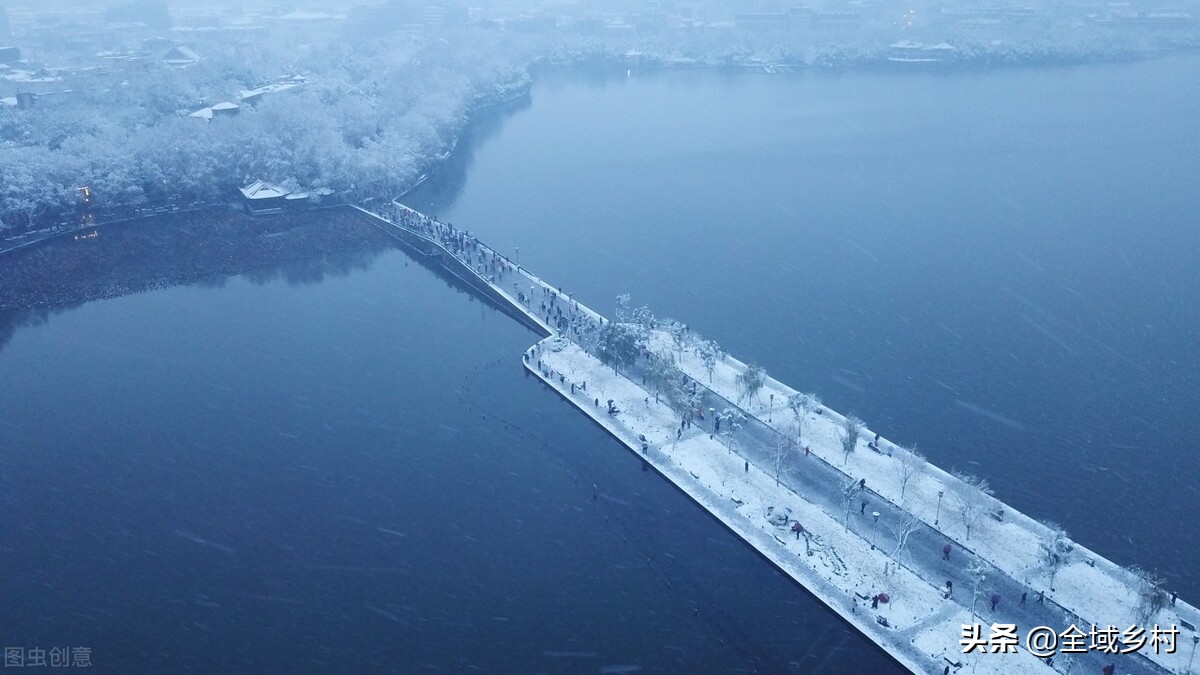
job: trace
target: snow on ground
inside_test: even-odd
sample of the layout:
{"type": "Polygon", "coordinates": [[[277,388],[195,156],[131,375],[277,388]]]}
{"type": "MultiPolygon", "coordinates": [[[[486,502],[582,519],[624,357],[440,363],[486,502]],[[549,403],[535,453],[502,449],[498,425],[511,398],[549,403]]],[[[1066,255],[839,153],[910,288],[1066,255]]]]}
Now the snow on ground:
{"type": "MultiPolygon", "coordinates": [[[[855,533],[847,531],[838,518],[776,483],[774,478],[693,426],[677,440],[678,416],[664,403],[656,403],[642,388],[563,339],[550,338],[529,351],[527,366],[635,451],[640,451],[642,435],[648,441],[645,459],[784,570],[908,666],[919,672],[939,671],[946,664],[933,654],[960,652],[961,625],[969,613],[907,567],[891,565],[891,557],[855,533]],[[872,610],[871,598],[884,591],[891,600],[872,610]],[[783,511],[788,517],[787,524],[773,524],[769,517],[783,511]],[[804,525],[806,535],[798,537],[789,528],[797,520],[804,525]],[[609,398],[621,412],[613,417],[605,411],[609,398]]],[[[1039,660],[1024,652],[1020,655],[989,655],[976,666],[981,672],[1002,673],[1029,672],[1039,667],[1039,660]]]]}
{"type": "MultiPolygon", "coordinates": [[[[526,352],[526,366],[632,449],[641,449],[640,435],[647,439],[646,460],[773,562],[912,670],[941,672],[947,655],[962,667],[997,673],[1035,672],[1048,666],[1022,648],[1018,654],[962,655],[958,640],[971,614],[907,567],[885,566],[891,559],[819,506],[805,500],[695,427],[676,440],[677,416],[666,404],[654,403],[645,390],[565,340],[551,336],[526,352]],[[782,512],[805,526],[806,534],[798,539],[786,525],[774,525],[768,517],[782,512]],[[885,591],[892,600],[871,610],[871,597],[885,591]],[[622,413],[608,416],[603,407],[610,398],[622,413]]],[[[865,428],[855,451],[843,457],[840,437],[844,416],[826,408],[803,419],[801,446],[854,480],[866,479],[867,487],[1032,589],[1046,589],[1048,598],[1096,625],[1130,626],[1137,601],[1126,570],[1078,545],[1049,592],[1048,571],[1040,562],[1040,547],[1048,528],[997,500],[990,500],[985,516],[972,527],[970,539],[955,507],[953,494],[964,487],[959,479],[926,462],[902,490],[896,454],[906,451],[881,437],[878,452],[866,446],[876,433],[865,428]]],[[[726,355],[709,375],[693,349],[679,349],[665,330],[651,332],[651,349],[672,355],[682,371],[780,433],[796,434],[797,422],[785,402],[796,391],[770,377],[754,401],[740,400],[737,378],[747,365],[726,355]]],[[[1187,670],[1192,634],[1185,630],[1174,655],[1143,648],[1141,653],[1173,673],[1187,670]]],[[[1181,601],[1157,617],[1158,625],[1200,625],[1200,611],[1181,601]]],[[[554,329],[504,289],[509,279],[491,286],[554,335],[554,329]]],[[[516,273],[527,282],[555,292],[556,288],[518,266],[516,273]]],[[[579,311],[596,319],[601,315],[571,301],[579,311]]]]}
{"type": "MultiPolygon", "coordinates": [[[[913,639],[914,646],[937,661],[940,669],[948,664],[953,672],[962,669],[968,672],[987,672],[1008,675],[1023,675],[1031,673],[1055,673],[1054,668],[1021,647],[1017,653],[983,653],[976,651],[965,655],[958,643],[948,644],[942,629],[921,631],[913,639]]],[[[969,611],[956,605],[957,611],[948,612],[946,624],[963,625],[975,623],[969,611]]]]}
{"type": "MultiPolygon", "coordinates": [[[[1127,627],[1135,622],[1133,610],[1138,598],[1128,582],[1128,571],[1076,543],[1068,565],[1058,572],[1053,592],[1049,590],[1049,570],[1041,561],[1041,544],[1048,532],[1047,527],[994,498],[986,510],[993,513],[1003,510],[1002,522],[987,512],[972,529],[969,540],[959,511],[955,510],[953,492],[963,489],[962,481],[928,462],[910,479],[901,498],[900,463],[895,455],[906,450],[881,436],[878,453],[867,446],[877,432],[865,427],[855,451],[845,458],[841,449],[842,415],[822,406],[822,414],[809,414],[804,420],[801,445],[854,479],[866,478],[868,487],[893,503],[901,506],[958,543],[1035,590],[1046,590],[1047,597],[1086,620],[1090,625],[1127,627]]],[[[746,364],[726,355],[710,375],[693,349],[678,350],[667,331],[654,331],[651,335],[652,350],[673,355],[680,370],[734,403],[743,398],[736,378],[746,370],[746,364]]],[[[740,400],[742,409],[781,433],[796,434],[796,418],[786,404],[789,396],[799,392],[767,376],[763,389],[753,401],[740,400]]],[[[1158,654],[1146,648],[1140,652],[1172,672],[1186,672],[1193,631],[1184,630],[1176,654],[1158,654]]],[[[1163,625],[1200,624],[1200,610],[1181,601],[1160,616],[1163,625]]]]}

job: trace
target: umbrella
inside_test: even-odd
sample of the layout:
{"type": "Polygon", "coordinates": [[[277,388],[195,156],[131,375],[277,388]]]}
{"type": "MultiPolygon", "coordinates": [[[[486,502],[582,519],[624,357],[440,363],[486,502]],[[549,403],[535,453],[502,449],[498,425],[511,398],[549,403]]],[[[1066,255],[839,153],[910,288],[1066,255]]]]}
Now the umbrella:
{"type": "Polygon", "coordinates": [[[887,603],[891,600],[887,593],[881,593],[877,596],[879,603],[887,603]]]}

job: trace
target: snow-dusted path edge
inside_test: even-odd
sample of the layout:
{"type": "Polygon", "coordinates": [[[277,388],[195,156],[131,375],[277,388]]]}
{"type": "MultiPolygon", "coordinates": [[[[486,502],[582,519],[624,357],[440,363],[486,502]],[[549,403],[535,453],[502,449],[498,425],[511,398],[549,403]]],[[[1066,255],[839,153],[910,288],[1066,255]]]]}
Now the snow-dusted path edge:
{"type": "MultiPolygon", "coordinates": [[[[884,630],[868,612],[860,613],[858,604],[845,601],[847,594],[809,567],[796,562],[797,554],[769,533],[751,523],[749,518],[730,507],[731,499],[704,485],[696,474],[690,472],[661,448],[655,447],[641,455],[638,433],[610,417],[600,407],[588,407],[582,393],[571,395],[569,386],[540,371],[537,365],[539,353],[547,354],[536,346],[527,353],[524,366],[561,397],[574,406],[633,453],[638,455],[662,476],[691,498],[768,560],[820,600],[847,622],[866,635],[908,669],[916,673],[940,671],[945,665],[894,640],[894,631],[884,630]],[[835,602],[832,598],[840,598],[843,602],[835,602]]],[[[569,356],[573,360],[584,360],[592,358],[580,352],[569,356]]],[[[567,367],[561,359],[548,359],[560,368],[567,367]]],[[[611,396],[615,393],[607,388],[605,392],[611,396]]],[[[752,465],[750,470],[763,473],[752,465]]],[[[597,361],[594,366],[606,368],[597,361]]],[[[735,465],[741,456],[734,456],[735,465]]],[[[721,447],[717,455],[725,453],[721,447]]]]}

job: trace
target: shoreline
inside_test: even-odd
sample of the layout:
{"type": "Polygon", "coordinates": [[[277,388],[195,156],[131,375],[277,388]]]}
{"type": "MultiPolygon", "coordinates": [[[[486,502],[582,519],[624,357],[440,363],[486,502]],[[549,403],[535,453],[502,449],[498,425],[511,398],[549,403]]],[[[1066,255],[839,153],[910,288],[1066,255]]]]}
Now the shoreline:
{"type": "MultiPolygon", "coordinates": [[[[483,95],[466,112],[465,123],[454,132],[450,147],[439,154],[424,158],[425,170],[395,198],[404,198],[423,186],[448,164],[460,149],[460,143],[480,113],[487,112],[530,97],[540,71],[562,72],[596,70],[608,71],[641,70],[657,72],[710,70],[773,76],[784,76],[815,72],[855,71],[900,74],[919,74],[965,72],[981,72],[993,69],[1026,68],[1051,68],[1145,61],[1200,54],[1199,44],[1154,51],[1132,51],[1069,56],[1034,57],[1010,59],[990,55],[925,63],[899,63],[889,61],[884,50],[882,57],[854,58],[831,63],[787,61],[772,63],[673,62],[653,58],[632,64],[616,53],[561,62],[550,56],[536,58],[526,65],[525,77],[509,82],[494,84],[495,90],[491,95],[483,95]]],[[[30,232],[0,238],[0,256],[37,245],[43,241],[90,228],[68,226],[60,223],[33,232],[54,228],[60,229],[31,241],[17,242],[30,232]]],[[[99,224],[106,225],[214,208],[213,203],[177,205],[176,210],[165,210],[99,224]]],[[[135,209],[134,204],[114,204],[113,209],[135,209]]]]}

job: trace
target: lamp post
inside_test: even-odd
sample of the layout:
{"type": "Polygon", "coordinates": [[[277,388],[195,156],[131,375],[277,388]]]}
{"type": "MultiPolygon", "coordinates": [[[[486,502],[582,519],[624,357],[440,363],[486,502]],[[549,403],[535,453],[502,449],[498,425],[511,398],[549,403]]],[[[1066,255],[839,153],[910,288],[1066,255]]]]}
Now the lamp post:
{"type": "Polygon", "coordinates": [[[515,255],[514,260],[518,266],[519,264],[519,247],[515,247],[515,255]]]}
{"type": "Polygon", "coordinates": [[[769,409],[768,422],[772,422],[773,408],[773,401],[775,397],[774,393],[769,394],[770,405],[769,409]]]}
{"type": "Polygon", "coordinates": [[[939,525],[940,515],[940,508],[942,500],[944,494],[944,490],[938,490],[938,498],[937,511],[935,515],[935,526],[939,525]]]}
{"type": "Polygon", "coordinates": [[[875,539],[879,517],[880,517],[880,513],[877,511],[873,511],[872,514],[874,520],[873,525],[871,543],[871,549],[875,551],[875,539]]]}
{"type": "Polygon", "coordinates": [[[1191,675],[1192,671],[1192,665],[1195,656],[1197,645],[1200,641],[1200,635],[1193,635],[1193,648],[1190,655],[1188,667],[1187,671],[1189,675],[1191,675]]]}

